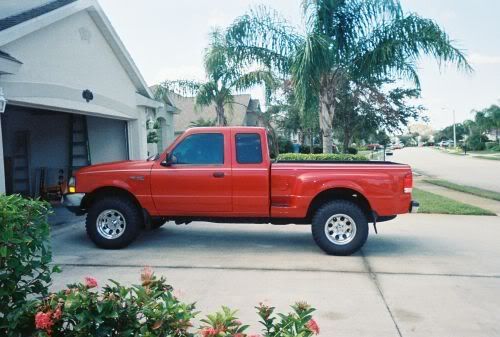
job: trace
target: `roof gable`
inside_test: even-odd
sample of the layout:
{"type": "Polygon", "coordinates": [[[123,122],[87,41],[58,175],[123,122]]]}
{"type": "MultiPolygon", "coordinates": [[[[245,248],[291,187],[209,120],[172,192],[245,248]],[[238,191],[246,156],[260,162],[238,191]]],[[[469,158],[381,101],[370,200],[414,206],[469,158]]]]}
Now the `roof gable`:
{"type": "MultiPolygon", "coordinates": [[[[3,28],[0,29],[0,47],[8,43],[16,40],[24,36],[81,11],[86,10],[99,28],[125,70],[137,89],[138,93],[150,99],[154,99],[153,95],[132,59],[102,9],[99,5],[96,0],[55,0],[51,2],[43,5],[0,20],[0,25],[3,21],[3,28]]],[[[2,5],[0,2],[0,9],[2,5]]]]}
{"type": "Polygon", "coordinates": [[[7,29],[29,20],[47,13],[64,6],[77,0],[55,0],[40,6],[28,9],[17,14],[13,15],[0,19],[0,31],[7,29]]]}

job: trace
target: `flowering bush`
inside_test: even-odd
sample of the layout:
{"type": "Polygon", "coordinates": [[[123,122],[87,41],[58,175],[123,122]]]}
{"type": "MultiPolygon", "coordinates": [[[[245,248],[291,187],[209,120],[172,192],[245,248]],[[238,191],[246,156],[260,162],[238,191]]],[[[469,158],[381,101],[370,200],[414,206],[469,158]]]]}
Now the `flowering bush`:
{"type": "Polygon", "coordinates": [[[40,201],[25,199],[18,195],[0,195],[0,336],[11,336],[28,335],[29,331],[33,329],[33,321],[30,313],[36,305],[36,299],[47,294],[47,289],[51,281],[51,273],[58,268],[50,266],[51,258],[51,252],[48,245],[49,239],[49,226],[47,222],[47,217],[50,211],[50,207],[48,203],[40,201]]]}
{"type": "Polygon", "coordinates": [[[84,283],[69,285],[67,289],[51,294],[41,302],[34,317],[37,336],[69,336],[176,336],[180,337],[195,336],[187,330],[192,326],[191,321],[196,314],[194,310],[194,304],[186,304],[180,301],[173,295],[171,286],[167,284],[164,278],[156,278],[150,268],[145,268],[141,276],[142,285],[126,287],[114,281],[110,285],[104,286],[100,294],[95,288],[98,286],[96,279],[87,276],[84,283]]]}
{"type": "Polygon", "coordinates": [[[167,284],[164,278],[157,278],[150,268],[145,268],[141,275],[141,286],[124,287],[112,280],[112,286],[105,286],[100,294],[96,289],[98,283],[94,278],[86,277],[84,284],[70,284],[67,289],[49,295],[39,304],[34,315],[35,335],[39,337],[78,336],[139,336],[152,337],[156,336],[189,337],[199,336],[204,337],[308,337],[319,333],[319,327],[310,314],[315,310],[305,303],[298,303],[292,307],[295,311],[286,315],[280,314],[273,316],[274,308],[261,304],[257,309],[264,327],[263,334],[247,334],[248,325],[244,325],[235,316],[236,312],[222,306],[222,310],[201,320],[201,326],[194,330],[192,321],[197,314],[194,304],[185,304],[174,295],[172,287],[167,284]]]}

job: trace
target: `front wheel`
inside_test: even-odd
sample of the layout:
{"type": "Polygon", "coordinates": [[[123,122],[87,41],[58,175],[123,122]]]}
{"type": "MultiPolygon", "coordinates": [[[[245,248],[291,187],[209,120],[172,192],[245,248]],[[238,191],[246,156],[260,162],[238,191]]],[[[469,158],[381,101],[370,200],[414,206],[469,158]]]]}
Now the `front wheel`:
{"type": "Polygon", "coordinates": [[[315,241],[320,248],[328,254],[333,255],[351,255],[360,249],[366,241],[368,236],[368,222],[364,213],[360,207],[351,202],[342,200],[330,202],[320,207],[313,217],[312,224],[312,234],[315,241]]]}
{"type": "Polygon", "coordinates": [[[141,212],[133,202],[124,198],[114,197],[97,200],[90,208],[86,220],[86,230],[89,237],[97,246],[107,249],[117,249],[125,247],[137,238],[141,230],[143,221],[141,212]]]}

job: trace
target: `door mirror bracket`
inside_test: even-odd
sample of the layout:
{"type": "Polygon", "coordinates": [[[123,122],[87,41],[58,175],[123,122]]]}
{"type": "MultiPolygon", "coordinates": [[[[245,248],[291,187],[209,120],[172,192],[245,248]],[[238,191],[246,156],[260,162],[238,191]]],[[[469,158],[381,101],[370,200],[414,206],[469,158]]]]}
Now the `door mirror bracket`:
{"type": "Polygon", "coordinates": [[[162,160],[160,164],[163,166],[168,167],[172,166],[173,162],[170,154],[168,153],[167,153],[166,157],[163,161],[162,160]]]}

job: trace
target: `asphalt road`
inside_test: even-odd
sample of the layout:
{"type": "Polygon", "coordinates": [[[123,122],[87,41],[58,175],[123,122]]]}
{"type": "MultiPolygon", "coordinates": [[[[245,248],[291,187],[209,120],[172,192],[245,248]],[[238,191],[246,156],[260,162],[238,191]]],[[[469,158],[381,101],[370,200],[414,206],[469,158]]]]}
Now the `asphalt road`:
{"type": "Polygon", "coordinates": [[[317,308],[316,317],[322,329],[320,336],[334,337],[341,336],[397,336],[475,336],[500,336],[500,217],[488,217],[421,215],[404,215],[391,222],[379,224],[379,235],[371,235],[362,252],[350,257],[334,257],[323,254],[312,241],[309,226],[286,226],[194,223],[188,226],[167,225],[156,231],[144,233],[139,240],[126,249],[115,251],[97,249],[87,238],[82,223],[74,222],[54,227],[52,240],[55,260],[63,269],[63,273],[55,276],[54,290],[89,275],[96,277],[101,284],[110,278],[129,284],[139,284],[139,272],[144,265],[151,265],[158,274],[166,276],[182,299],[197,302],[197,307],[204,313],[212,312],[225,305],[238,309],[240,318],[253,326],[250,332],[258,332],[257,316],[252,308],[261,301],[274,305],[281,311],[288,311],[288,306],[298,300],[305,300],[317,308]]]}
{"type": "Polygon", "coordinates": [[[447,180],[457,183],[500,192],[500,161],[460,156],[443,153],[438,150],[426,147],[412,147],[399,150],[395,150],[393,156],[386,158],[389,160],[408,164],[418,171],[430,176],[447,180]]]}

